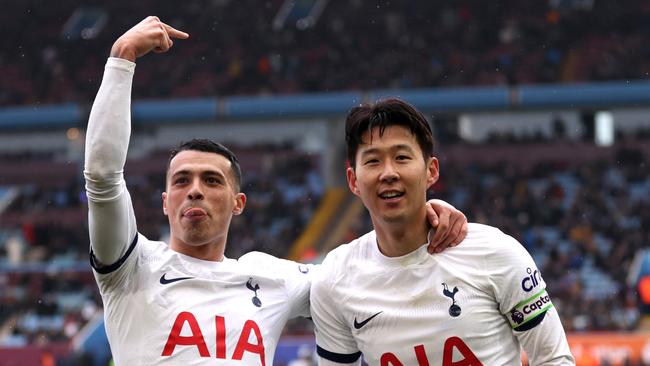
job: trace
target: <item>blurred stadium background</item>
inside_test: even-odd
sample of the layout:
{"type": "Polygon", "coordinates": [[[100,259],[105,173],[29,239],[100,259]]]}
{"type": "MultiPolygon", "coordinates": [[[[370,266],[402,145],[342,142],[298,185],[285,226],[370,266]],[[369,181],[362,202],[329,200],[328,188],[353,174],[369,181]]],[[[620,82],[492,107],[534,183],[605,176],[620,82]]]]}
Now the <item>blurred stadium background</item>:
{"type": "MultiPolygon", "coordinates": [[[[579,365],[650,365],[650,357],[650,147],[650,3],[628,0],[456,1],[376,0],[329,1],[325,0],[187,0],[182,2],[130,1],[26,0],[1,3],[0,74],[0,365],[101,366],[109,365],[110,351],[103,335],[101,304],[88,262],[88,243],[82,169],[85,125],[111,44],[124,31],[147,15],[155,15],[192,35],[165,55],[150,55],[138,61],[134,85],[133,130],[126,177],[134,202],[140,231],[153,239],[166,237],[168,229],[160,205],[168,149],[179,141],[202,136],[231,145],[242,161],[248,204],[245,215],[233,220],[227,254],[233,258],[254,249],[297,260],[315,262],[330,249],[370,229],[363,206],[348,193],[344,180],[343,118],[352,105],[386,96],[398,96],[415,104],[429,116],[437,136],[442,178],[431,193],[463,210],[471,221],[494,225],[517,238],[537,260],[562,319],[579,365]]],[[[275,365],[287,365],[313,343],[309,321],[290,322],[277,352],[275,365]]]]}

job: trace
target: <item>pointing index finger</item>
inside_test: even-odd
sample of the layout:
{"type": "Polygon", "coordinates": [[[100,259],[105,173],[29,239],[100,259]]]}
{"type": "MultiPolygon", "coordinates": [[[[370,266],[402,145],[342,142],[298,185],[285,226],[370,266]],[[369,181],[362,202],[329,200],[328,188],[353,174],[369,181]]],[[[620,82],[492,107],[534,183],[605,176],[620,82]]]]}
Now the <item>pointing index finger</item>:
{"type": "Polygon", "coordinates": [[[185,39],[189,38],[189,34],[185,32],[176,29],[167,24],[163,23],[162,23],[170,38],[185,39]]]}

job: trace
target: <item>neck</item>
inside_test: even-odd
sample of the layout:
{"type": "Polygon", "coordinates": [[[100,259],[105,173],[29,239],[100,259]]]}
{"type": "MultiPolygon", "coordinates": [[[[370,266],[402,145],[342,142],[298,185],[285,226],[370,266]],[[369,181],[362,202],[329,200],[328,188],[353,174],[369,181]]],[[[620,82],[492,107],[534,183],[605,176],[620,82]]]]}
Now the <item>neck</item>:
{"type": "Polygon", "coordinates": [[[430,227],[426,219],[426,210],[422,216],[413,221],[403,222],[379,222],[373,218],[373,224],[377,238],[377,244],[381,253],[389,257],[396,257],[405,255],[414,251],[424,244],[428,241],[428,234],[430,227]]]}
{"type": "Polygon", "coordinates": [[[172,235],[169,245],[171,249],[179,253],[198,259],[209,261],[221,261],[224,259],[225,245],[226,240],[220,240],[216,242],[196,245],[191,245],[187,244],[180,239],[172,235]]]}

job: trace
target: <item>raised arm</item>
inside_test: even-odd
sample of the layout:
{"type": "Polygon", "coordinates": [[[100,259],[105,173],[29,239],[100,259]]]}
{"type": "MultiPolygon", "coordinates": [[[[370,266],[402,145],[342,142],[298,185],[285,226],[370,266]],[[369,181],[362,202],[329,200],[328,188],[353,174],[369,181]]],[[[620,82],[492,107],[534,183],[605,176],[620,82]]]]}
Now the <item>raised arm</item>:
{"type": "Polygon", "coordinates": [[[103,79],[91,111],[86,136],[84,173],[89,209],[89,232],[94,261],[97,266],[105,266],[115,263],[126,251],[129,245],[135,238],[137,230],[132,204],[123,176],[123,168],[126,160],[131,128],[130,110],[131,90],[136,58],[151,52],[165,52],[173,45],[172,38],[188,38],[187,34],[174,29],[163,23],[156,17],[148,17],[121,36],[114,44],[111,51],[111,57],[107,62],[103,79]]]}

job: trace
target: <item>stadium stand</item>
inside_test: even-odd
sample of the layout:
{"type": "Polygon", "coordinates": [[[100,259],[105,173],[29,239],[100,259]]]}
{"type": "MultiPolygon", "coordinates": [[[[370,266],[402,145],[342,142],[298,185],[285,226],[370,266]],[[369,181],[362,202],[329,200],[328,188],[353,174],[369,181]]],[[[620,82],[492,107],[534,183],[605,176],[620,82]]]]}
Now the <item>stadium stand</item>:
{"type": "Polygon", "coordinates": [[[193,97],[210,95],[271,94],[362,89],[517,84],[609,80],[647,79],[650,66],[644,44],[649,30],[650,5],[629,0],[612,3],[604,1],[556,1],[522,2],[510,0],[492,4],[477,0],[432,2],[416,2],[407,0],[330,2],[313,28],[301,29],[291,24],[275,31],[272,22],[283,1],[189,1],[180,10],[176,4],[145,0],[137,3],[121,0],[108,3],[91,2],[81,6],[74,0],[46,3],[33,0],[8,3],[0,16],[0,20],[11,33],[1,41],[0,54],[3,76],[0,82],[0,105],[41,104],[75,102],[87,103],[94,97],[107,53],[114,39],[133,24],[148,15],[155,14],[192,35],[192,40],[176,46],[174,57],[140,61],[134,90],[140,98],[193,97]]]}

